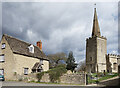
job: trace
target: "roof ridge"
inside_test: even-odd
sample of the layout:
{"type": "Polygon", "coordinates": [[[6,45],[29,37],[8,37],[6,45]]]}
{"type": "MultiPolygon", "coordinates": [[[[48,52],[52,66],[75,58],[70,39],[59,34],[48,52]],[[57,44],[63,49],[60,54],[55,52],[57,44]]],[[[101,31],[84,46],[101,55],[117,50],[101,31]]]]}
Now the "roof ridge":
{"type": "MultiPolygon", "coordinates": [[[[29,43],[23,40],[21,40],[18,38],[16,38],[7,34],[2,34],[4,35],[2,36],[6,35],[5,36],[16,39],[16,40],[29,44],[30,44],[32,43],[29,43]]],[[[36,45],[34,45],[34,46],[35,46],[36,45]]],[[[33,45],[33,44],[32,44],[32,45],[33,45]]]]}
{"type": "Polygon", "coordinates": [[[41,51],[39,47],[30,43],[27,42],[19,39],[6,34],[3,34],[3,38],[4,36],[6,40],[10,46],[13,52],[16,53],[23,55],[31,56],[34,57],[46,59],[48,60],[48,58],[43,51],[41,51]],[[33,54],[29,53],[27,48],[28,48],[29,45],[33,45],[35,47],[34,50],[35,48],[35,53],[33,54]],[[21,52],[21,50],[22,50],[22,51],[21,52]]]}
{"type": "Polygon", "coordinates": [[[33,44],[27,42],[14,37],[7,34],[2,34],[8,37],[10,37],[22,42],[27,43],[25,44],[30,44],[36,47],[42,52],[39,48],[39,47],[33,44]]]}

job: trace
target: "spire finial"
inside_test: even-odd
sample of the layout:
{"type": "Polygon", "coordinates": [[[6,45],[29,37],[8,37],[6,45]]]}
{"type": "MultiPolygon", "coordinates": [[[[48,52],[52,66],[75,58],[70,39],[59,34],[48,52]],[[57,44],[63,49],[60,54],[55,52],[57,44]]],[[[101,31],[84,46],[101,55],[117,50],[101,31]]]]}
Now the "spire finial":
{"type": "Polygon", "coordinates": [[[94,3],[94,8],[96,11],[96,3],[94,3]]]}
{"type": "Polygon", "coordinates": [[[96,2],[94,5],[96,6],[96,2]]]}

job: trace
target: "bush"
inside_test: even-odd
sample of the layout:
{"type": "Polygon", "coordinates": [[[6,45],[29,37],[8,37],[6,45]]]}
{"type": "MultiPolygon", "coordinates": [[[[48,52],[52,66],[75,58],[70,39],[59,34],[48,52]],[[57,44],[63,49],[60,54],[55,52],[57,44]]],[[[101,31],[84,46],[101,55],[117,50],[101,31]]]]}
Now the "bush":
{"type": "Polygon", "coordinates": [[[45,72],[40,72],[42,73],[38,73],[36,76],[38,80],[39,83],[41,79],[45,72]]]}
{"type": "Polygon", "coordinates": [[[58,65],[58,66],[54,68],[49,70],[50,71],[42,72],[37,74],[38,81],[40,82],[41,79],[44,74],[44,73],[48,73],[50,77],[50,81],[53,82],[55,82],[60,79],[58,78],[63,75],[63,74],[67,72],[67,70],[65,66],[66,65],[58,65]]]}
{"type": "Polygon", "coordinates": [[[23,79],[21,78],[19,78],[18,81],[23,81],[23,79]]]}
{"type": "Polygon", "coordinates": [[[48,71],[50,78],[51,82],[57,82],[55,81],[60,79],[58,78],[63,75],[63,74],[67,72],[67,70],[64,65],[61,65],[57,66],[57,67],[52,69],[48,71]]]}

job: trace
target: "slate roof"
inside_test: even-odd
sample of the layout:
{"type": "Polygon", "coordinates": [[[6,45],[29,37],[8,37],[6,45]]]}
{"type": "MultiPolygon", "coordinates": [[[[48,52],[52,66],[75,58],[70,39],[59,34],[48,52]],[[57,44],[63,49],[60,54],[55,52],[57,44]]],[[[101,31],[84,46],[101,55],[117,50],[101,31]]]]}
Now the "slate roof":
{"type": "Polygon", "coordinates": [[[5,38],[8,43],[10,47],[13,52],[14,53],[23,55],[31,57],[35,57],[35,58],[48,60],[48,58],[44,53],[44,52],[39,49],[39,47],[33,45],[34,47],[34,53],[30,53],[28,48],[31,44],[28,43],[13,37],[5,34],[2,36],[5,37],[5,38]]]}

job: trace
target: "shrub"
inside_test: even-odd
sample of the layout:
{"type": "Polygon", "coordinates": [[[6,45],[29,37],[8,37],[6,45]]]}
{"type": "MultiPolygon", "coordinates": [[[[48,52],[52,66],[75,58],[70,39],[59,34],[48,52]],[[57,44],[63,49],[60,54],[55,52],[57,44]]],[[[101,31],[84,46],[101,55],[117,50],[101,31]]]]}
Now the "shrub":
{"type": "Polygon", "coordinates": [[[60,79],[58,78],[63,75],[63,74],[67,72],[67,70],[64,65],[61,65],[57,66],[57,67],[52,69],[48,71],[50,78],[51,82],[55,82],[60,79]]]}
{"type": "Polygon", "coordinates": [[[42,73],[38,73],[36,76],[38,80],[39,83],[41,79],[45,72],[40,72],[42,73]]]}
{"type": "Polygon", "coordinates": [[[23,79],[21,78],[19,78],[18,81],[23,81],[23,79]]]}
{"type": "Polygon", "coordinates": [[[50,81],[53,82],[55,82],[60,79],[58,78],[63,75],[63,74],[67,72],[67,70],[65,66],[66,65],[58,65],[58,66],[54,68],[49,70],[50,71],[42,72],[37,74],[38,81],[39,83],[41,79],[44,74],[44,73],[48,73],[50,77],[50,81]]]}

